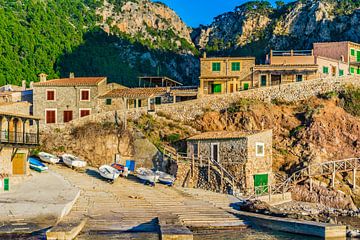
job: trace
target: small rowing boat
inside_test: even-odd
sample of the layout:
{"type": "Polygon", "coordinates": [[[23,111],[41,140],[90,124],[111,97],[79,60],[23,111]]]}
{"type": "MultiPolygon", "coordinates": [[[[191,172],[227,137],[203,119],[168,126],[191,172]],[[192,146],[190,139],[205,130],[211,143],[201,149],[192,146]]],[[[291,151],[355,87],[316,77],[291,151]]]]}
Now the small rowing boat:
{"type": "Polygon", "coordinates": [[[52,164],[55,164],[59,162],[60,160],[60,158],[54,155],[44,152],[40,152],[38,155],[38,157],[39,157],[41,161],[52,164]]]}
{"type": "Polygon", "coordinates": [[[172,186],[175,180],[175,177],[171,175],[161,171],[157,171],[154,173],[160,177],[158,179],[160,183],[170,186],[172,186]]]}
{"type": "Polygon", "coordinates": [[[127,177],[129,172],[127,167],[125,167],[125,166],[118,163],[114,163],[110,166],[112,167],[119,171],[121,176],[126,177],[127,177]]]}
{"type": "Polygon", "coordinates": [[[103,166],[99,167],[99,172],[102,177],[109,180],[114,181],[119,177],[120,173],[118,170],[108,165],[101,165],[103,166]]]}
{"type": "Polygon", "coordinates": [[[30,168],[36,171],[41,172],[48,170],[48,167],[36,158],[34,157],[29,157],[29,160],[30,168]]]}
{"type": "Polygon", "coordinates": [[[149,183],[151,185],[155,185],[156,182],[158,182],[159,176],[153,171],[149,169],[143,168],[138,168],[136,171],[137,174],[136,174],[139,179],[146,183],[149,183]]]}
{"type": "Polygon", "coordinates": [[[62,157],[63,162],[69,167],[72,168],[82,168],[86,167],[87,163],[79,158],[75,156],[68,154],[63,154],[62,157]]]}

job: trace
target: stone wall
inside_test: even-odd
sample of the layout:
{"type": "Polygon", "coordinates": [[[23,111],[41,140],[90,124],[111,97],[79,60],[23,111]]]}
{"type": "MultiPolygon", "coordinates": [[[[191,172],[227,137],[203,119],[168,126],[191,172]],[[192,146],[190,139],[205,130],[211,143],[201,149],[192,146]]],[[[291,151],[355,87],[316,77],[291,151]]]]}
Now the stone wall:
{"type": "Polygon", "coordinates": [[[0,112],[4,112],[9,113],[26,115],[30,115],[30,108],[31,104],[27,102],[11,102],[7,103],[0,103],[0,112]]]}
{"type": "MultiPolygon", "coordinates": [[[[210,110],[219,111],[224,109],[244,98],[261,100],[269,102],[272,100],[294,101],[303,100],[316,95],[327,92],[341,90],[348,85],[352,85],[360,87],[360,76],[345,76],[343,77],[339,77],[323,79],[318,79],[294,83],[253,89],[245,91],[230,94],[212,95],[193,100],[171,104],[157,105],[156,107],[156,111],[166,115],[177,121],[181,121],[186,123],[194,121],[197,116],[202,116],[206,111],[210,110]]],[[[80,126],[90,122],[114,121],[115,111],[110,111],[92,115],[79,119],[73,121],[69,124],[73,126],[80,126]]],[[[143,114],[147,114],[147,108],[139,108],[126,111],[126,119],[137,119],[143,114]]],[[[120,109],[117,113],[118,117],[122,119],[124,116],[124,111],[120,109]]],[[[63,126],[55,126],[57,128],[63,126]]]]}

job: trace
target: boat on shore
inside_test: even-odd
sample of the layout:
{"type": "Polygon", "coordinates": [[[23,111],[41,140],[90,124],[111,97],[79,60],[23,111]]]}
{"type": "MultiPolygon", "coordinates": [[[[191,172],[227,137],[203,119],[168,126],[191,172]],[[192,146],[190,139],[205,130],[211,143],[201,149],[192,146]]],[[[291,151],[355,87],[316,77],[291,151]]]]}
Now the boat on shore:
{"type": "Polygon", "coordinates": [[[163,184],[170,186],[172,186],[175,180],[175,177],[171,175],[161,171],[156,171],[155,174],[159,176],[158,181],[163,184]]]}
{"type": "Polygon", "coordinates": [[[136,171],[136,176],[145,183],[149,183],[151,185],[155,185],[156,182],[158,182],[159,177],[153,170],[145,168],[138,168],[136,171]]]}
{"type": "Polygon", "coordinates": [[[34,157],[29,157],[29,162],[30,168],[36,171],[41,172],[48,170],[48,167],[44,164],[38,159],[34,157]]]}
{"type": "Polygon", "coordinates": [[[99,172],[102,177],[108,180],[114,181],[119,177],[120,173],[119,171],[111,166],[107,165],[103,165],[99,167],[99,172]]]}
{"type": "Polygon", "coordinates": [[[114,163],[110,166],[112,167],[119,171],[121,176],[126,177],[127,177],[129,173],[128,168],[123,165],[122,165],[118,163],[114,163]]]}
{"type": "Polygon", "coordinates": [[[79,158],[70,154],[64,154],[62,155],[62,159],[64,163],[64,164],[71,168],[82,168],[86,167],[87,163],[79,158]]]}
{"type": "Polygon", "coordinates": [[[60,158],[54,155],[44,152],[40,152],[38,155],[39,159],[44,162],[52,164],[55,164],[59,162],[60,160],[60,158]]]}

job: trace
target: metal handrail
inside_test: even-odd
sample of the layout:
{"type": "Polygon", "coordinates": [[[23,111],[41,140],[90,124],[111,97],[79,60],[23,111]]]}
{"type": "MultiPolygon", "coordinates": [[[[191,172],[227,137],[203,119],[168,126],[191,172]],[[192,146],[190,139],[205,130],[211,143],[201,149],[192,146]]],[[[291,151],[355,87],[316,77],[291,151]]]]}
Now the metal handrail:
{"type": "Polygon", "coordinates": [[[1,131],[0,134],[0,142],[2,143],[21,144],[30,144],[32,145],[39,144],[39,142],[38,135],[35,133],[28,133],[13,131],[1,131]]]}

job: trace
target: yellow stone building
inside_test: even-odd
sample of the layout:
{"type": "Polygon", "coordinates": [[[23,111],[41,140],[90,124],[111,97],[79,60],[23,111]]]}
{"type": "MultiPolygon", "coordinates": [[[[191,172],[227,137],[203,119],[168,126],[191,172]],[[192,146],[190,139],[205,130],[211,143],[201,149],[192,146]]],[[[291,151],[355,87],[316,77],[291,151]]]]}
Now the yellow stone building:
{"type": "Polygon", "coordinates": [[[200,80],[199,95],[214,94],[220,94],[231,93],[242,90],[246,90],[254,87],[252,77],[252,69],[255,65],[255,57],[225,57],[207,58],[205,53],[204,57],[200,59],[200,66],[201,70],[200,75],[200,80]]]}

